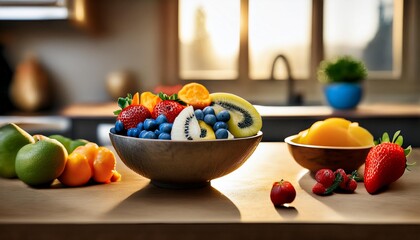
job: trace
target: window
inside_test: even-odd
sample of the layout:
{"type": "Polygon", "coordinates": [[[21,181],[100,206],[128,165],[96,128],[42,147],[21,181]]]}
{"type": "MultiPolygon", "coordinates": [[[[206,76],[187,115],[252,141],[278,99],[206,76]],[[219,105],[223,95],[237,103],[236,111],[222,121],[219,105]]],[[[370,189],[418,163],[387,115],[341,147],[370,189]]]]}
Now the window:
{"type": "Polygon", "coordinates": [[[401,62],[402,19],[397,18],[402,16],[402,1],[384,0],[354,0],[350,1],[342,0],[325,0],[324,17],[324,32],[325,54],[326,58],[331,58],[337,55],[351,55],[364,61],[371,74],[375,74],[382,73],[382,76],[390,76],[399,77],[401,62]]]}
{"type": "Polygon", "coordinates": [[[246,94],[247,98],[255,102],[275,102],[284,101],[287,86],[285,65],[281,63],[273,64],[275,57],[279,54],[285,55],[289,61],[294,79],[299,80],[294,84],[297,91],[301,92],[306,100],[320,103],[323,99],[322,88],[316,78],[317,67],[323,59],[330,59],[339,55],[348,54],[363,60],[367,65],[369,73],[365,98],[369,100],[419,102],[420,83],[418,61],[420,54],[418,42],[420,35],[418,28],[420,21],[420,2],[416,0],[238,0],[166,0],[164,6],[162,61],[164,71],[161,74],[163,84],[182,84],[182,81],[200,81],[215,90],[231,91],[240,94],[246,94]],[[271,72],[273,65],[275,70],[271,72]]]}
{"type": "MultiPolygon", "coordinates": [[[[287,78],[284,65],[278,64],[275,69],[274,76],[271,76],[271,68],[276,55],[281,54],[286,56],[292,67],[294,76],[298,79],[308,79],[310,75],[312,15],[312,0],[248,0],[244,1],[236,0],[231,1],[215,0],[211,1],[201,0],[179,0],[180,75],[181,79],[238,79],[239,68],[238,64],[240,41],[240,19],[246,22],[248,57],[248,78],[257,80],[274,78],[283,79],[287,78]],[[246,12],[241,14],[241,4],[248,6],[246,12]]],[[[401,1],[385,0],[324,0],[324,8],[320,10],[324,13],[323,42],[325,49],[325,58],[329,59],[339,55],[351,55],[365,61],[370,71],[388,74],[399,72],[401,61],[400,57],[402,29],[399,24],[403,21],[394,21],[394,15],[401,16],[402,10],[401,1]]]]}

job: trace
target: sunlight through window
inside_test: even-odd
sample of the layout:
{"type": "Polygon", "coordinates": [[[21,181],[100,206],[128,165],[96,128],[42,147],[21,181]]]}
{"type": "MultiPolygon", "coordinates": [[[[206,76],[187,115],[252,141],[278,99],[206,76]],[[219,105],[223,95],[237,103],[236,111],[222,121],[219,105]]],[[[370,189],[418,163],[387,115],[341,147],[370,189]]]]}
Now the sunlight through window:
{"type": "Polygon", "coordinates": [[[400,44],[402,35],[400,31],[399,22],[394,19],[395,10],[402,9],[402,7],[394,6],[394,0],[370,0],[372,1],[358,0],[349,1],[345,0],[325,0],[325,7],[324,32],[325,52],[325,58],[332,58],[339,55],[351,55],[364,61],[367,67],[370,72],[388,72],[392,71],[396,72],[399,70],[400,54],[399,52],[394,51],[396,45],[400,44]]]}
{"type": "Polygon", "coordinates": [[[238,67],[240,19],[240,0],[233,1],[215,0],[210,1],[200,0],[180,0],[179,5],[179,19],[180,23],[179,27],[180,49],[180,74],[182,79],[233,79],[238,77],[238,67]]]}
{"type": "MultiPolygon", "coordinates": [[[[285,55],[289,60],[293,74],[297,78],[308,78],[309,74],[310,54],[311,5],[311,0],[294,0],[296,1],[283,0],[273,1],[269,0],[249,0],[249,39],[250,61],[250,75],[252,79],[270,79],[271,67],[276,55],[281,54],[285,55]]],[[[280,63],[276,65],[274,76],[277,80],[286,78],[286,71],[283,64],[280,63]]]]}

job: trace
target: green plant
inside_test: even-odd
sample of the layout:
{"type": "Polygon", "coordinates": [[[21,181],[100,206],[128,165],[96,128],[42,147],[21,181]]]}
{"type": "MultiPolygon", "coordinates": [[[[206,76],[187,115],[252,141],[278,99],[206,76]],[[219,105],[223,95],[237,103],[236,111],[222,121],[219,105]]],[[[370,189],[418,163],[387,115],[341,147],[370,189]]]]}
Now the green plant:
{"type": "Polygon", "coordinates": [[[367,71],[365,66],[363,62],[355,59],[349,56],[342,56],[332,60],[325,60],[320,63],[318,70],[318,80],[323,83],[340,83],[338,82],[345,83],[359,83],[365,79],[367,75],[367,71]]]}

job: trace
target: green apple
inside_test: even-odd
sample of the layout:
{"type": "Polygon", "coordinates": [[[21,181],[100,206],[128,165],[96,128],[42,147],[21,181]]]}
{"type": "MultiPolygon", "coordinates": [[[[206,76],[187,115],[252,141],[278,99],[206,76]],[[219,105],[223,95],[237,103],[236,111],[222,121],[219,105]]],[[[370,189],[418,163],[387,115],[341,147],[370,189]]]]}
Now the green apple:
{"type": "Polygon", "coordinates": [[[84,146],[88,141],[83,139],[79,139],[73,140],[64,136],[60,135],[52,135],[48,137],[51,138],[52,138],[57,140],[64,145],[68,153],[68,154],[72,153],[74,149],[75,149],[79,146],[84,146]]]}
{"type": "Polygon", "coordinates": [[[70,149],[70,145],[72,141],[72,139],[66,137],[61,135],[50,135],[49,138],[55,139],[59,141],[59,142],[63,144],[66,149],[69,155],[71,153],[70,149]]]}
{"type": "Polygon", "coordinates": [[[64,146],[59,141],[40,135],[34,135],[35,143],[24,145],[18,152],[16,156],[16,171],[18,178],[28,185],[36,187],[50,185],[55,179],[59,177],[64,170],[68,154],[64,146]]]}
{"type": "Polygon", "coordinates": [[[73,152],[77,147],[86,145],[88,142],[87,140],[81,139],[75,139],[77,140],[72,140],[70,144],[70,149],[69,153],[73,152]]]}
{"type": "Polygon", "coordinates": [[[31,143],[35,143],[33,137],[25,131],[12,122],[7,124],[0,127],[0,176],[6,178],[12,178],[16,177],[15,164],[15,160],[17,152],[24,146],[31,143]]]}

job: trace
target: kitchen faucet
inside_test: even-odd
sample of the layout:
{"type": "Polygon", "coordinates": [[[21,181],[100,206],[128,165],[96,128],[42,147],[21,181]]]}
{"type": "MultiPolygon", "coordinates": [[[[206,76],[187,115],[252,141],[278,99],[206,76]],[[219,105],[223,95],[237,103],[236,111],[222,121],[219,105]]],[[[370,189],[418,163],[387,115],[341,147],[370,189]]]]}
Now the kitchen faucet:
{"type": "Polygon", "coordinates": [[[285,55],[281,54],[280,54],[275,57],[275,58],[272,65],[271,72],[271,80],[275,80],[274,77],[274,73],[276,64],[279,59],[283,59],[286,68],[287,76],[287,105],[301,105],[303,104],[302,95],[299,93],[295,93],[294,86],[294,80],[292,76],[291,69],[289,62],[285,55]]]}

